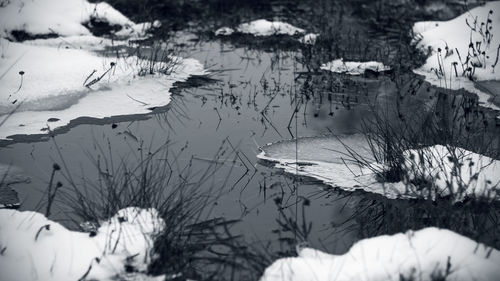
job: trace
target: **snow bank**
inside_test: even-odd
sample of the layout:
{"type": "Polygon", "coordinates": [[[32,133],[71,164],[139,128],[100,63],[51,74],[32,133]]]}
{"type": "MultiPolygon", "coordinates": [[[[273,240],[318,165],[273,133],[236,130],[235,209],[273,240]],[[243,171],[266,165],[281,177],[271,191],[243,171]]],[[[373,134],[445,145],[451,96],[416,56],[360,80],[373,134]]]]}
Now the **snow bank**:
{"type": "MultiPolygon", "coordinates": [[[[145,24],[147,23],[136,24],[108,4],[103,2],[92,4],[85,0],[32,0],[28,1],[22,0],[9,0],[4,7],[0,8],[0,37],[11,37],[13,31],[23,31],[31,35],[42,35],[53,34],[62,36],[89,35],[92,33],[82,24],[88,23],[91,19],[96,21],[105,22],[113,26],[118,26],[122,28],[115,34],[121,36],[144,35],[146,30],[150,28],[153,24],[145,24]]],[[[158,26],[159,22],[155,22],[154,25],[158,26]]]]}
{"type": "Polygon", "coordinates": [[[477,7],[450,21],[420,22],[414,23],[413,32],[417,34],[418,46],[426,51],[430,48],[432,52],[425,64],[413,72],[426,76],[426,80],[437,86],[452,89],[458,89],[463,88],[478,95],[480,103],[488,107],[499,110],[499,108],[489,103],[490,93],[484,92],[475,87],[475,83],[469,77],[476,81],[500,80],[499,71],[500,67],[496,60],[500,46],[500,38],[497,31],[500,27],[500,1],[493,1],[477,7]]]}
{"type": "Polygon", "coordinates": [[[361,190],[383,195],[390,199],[403,198],[429,198],[434,199],[439,196],[452,196],[454,200],[459,201],[467,197],[500,200],[500,161],[459,148],[449,148],[439,145],[410,150],[404,152],[406,176],[401,182],[379,182],[376,174],[389,168],[374,161],[369,151],[368,145],[361,134],[339,138],[335,137],[311,138],[302,139],[297,143],[299,159],[295,159],[295,141],[279,142],[265,146],[257,157],[264,160],[276,162],[275,167],[283,169],[288,173],[315,178],[331,186],[340,188],[347,191],[361,190]],[[372,164],[362,165],[352,161],[345,148],[344,143],[372,164]],[[423,187],[414,185],[415,179],[428,181],[429,186],[423,187]]]}
{"type": "MultiPolygon", "coordinates": [[[[258,36],[286,35],[291,35],[304,34],[305,30],[284,22],[278,21],[270,21],[263,19],[241,24],[234,29],[229,27],[224,27],[220,28],[215,31],[215,35],[219,36],[219,35],[223,36],[230,35],[236,32],[258,36]]],[[[306,35],[300,40],[311,42],[316,39],[317,35],[311,33],[306,35]]]]}
{"type": "Polygon", "coordinates": [[[320,69],[330,71],[335,73],[339,73],[353,75],[360,75],[364,74],[367,69],[374,72],[380,72],[389,71],[391,67],[386,66],[382,63],[373,61],[363,62],[353,62],[349,61],[344,63],[343,57],[339,59],[335,60],[322,65],[321,65],[320,69]]]}
{"type": "Polygon", "coordinates": [[[165,226],[157,211],[153,209],[128,208],[120,210],[114,217],[102,222],[95,236],[88,233],[71,231],[59,224],[48,219],[39,213],[26,211],[22,212],[4,209],[0,210],[0,275],[2,280],[16,281],[17,280],[114,280],[127,272],[127,268],[143,273],[151,260],[153,243],[154,238],[165,226]]]}
{"type": "Polygon", "coordinates": [[[500,252],[451,231],[437,228],[427,228],[417,231],[411,231],[390,236],[382,236],[362,240],[353,245],[345,255],[330,255],[317,250],[306,248],[300,250],[297,257],[279,259],[266,269],[260,281],[301,281],[305,280],[326,281],[334,280],[339,281],[423,280],[484,281],[495,281],[500,279],[500,252]]]}
{"type": "Polygon", "coordinates": [[[203,67],[197,60],[171,57],[169,62],[152,62],[140,59],[134,56],[119,59],[99,56],[88,51],[77,49],[64,49],[15,43],[0,39],[3,50],[3,56],[0,61],[0,114],[6,114],[16,109],[15,113],[4,123],[0,132],[0,139],[16,134],[47,134],[47,128],[54,129],[68,124],[71,120],[81,117],[102,118],[123,115],[148,113],[150,108],[167,105],[170,101],[170,90],[175,82],[184,81],[191,75],[205,75],[203,67]],[[91,81],[103,75],[102,79],[91,86],[91,81]],[[148,71],[152,63],[155,74],[151,75],[148,71]]]}

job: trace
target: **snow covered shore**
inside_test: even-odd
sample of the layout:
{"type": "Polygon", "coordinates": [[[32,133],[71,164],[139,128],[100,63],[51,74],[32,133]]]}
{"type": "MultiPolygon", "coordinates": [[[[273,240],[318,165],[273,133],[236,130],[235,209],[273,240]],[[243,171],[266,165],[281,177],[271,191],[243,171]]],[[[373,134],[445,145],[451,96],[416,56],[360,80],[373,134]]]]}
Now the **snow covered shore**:
{"type": "Polygon", "coordinates": [[[353,245],[345,255],[331,255],[314,249],[306,248],[299,250],[298,257],[283,258],[276,261],[266,269],[260,281],[302,281],[306,280],[325,281],[333,280],[340,281],[374,281],[397,280],[412,280],[495,281],[500,279],[500,252],[470,239],[448,230],[433,228],[427,228],[417,231],[410,231],[389,236],[381,236],[362,240],[353,245]]]}
{"type": "Polygon", "coordinates": [[[42,280],[114,280],[128,272],[144,273],[151,260],[154,237],[166,226],[155,209],[126,208],[121,210],[114,217],[102,222],[96,233],[92,234],[72,231],[36,212],[20,211],[4,209],[0,209],[0,279],[9,281],[42,280]]]}
{"type": "Polygon", "coordinates": [[[101,50],[112,45],[126,45],[127,41],[113,41],[109,39],[93,36],[84,24],[92,18],[122,27],[113,34],[119,38],[128,38],[144,35],[143,31],[156,24],[135,24],[106,3],[91,4],[83,0],[54,0],[44,1],[9,1],[6,6],[0,8],[0,45],[1,49],[0,64],[0,121],[10,115],[3,125],[0,134],[0,139],[6,139],[10,136],[18,134],[46,134],[50,130],[67,125],[70,121],[80,117],[103,118],[116,116],[148,113],[153,108],[167,105],[170,101],[170,90],[176,82],[184,81],[192,75],[206,75],[203,65],[196,60],[170,56],[162,57],[161,61],[148,60],[124,54],[119,56],[107,57],[92,51],[101,50]],[[22,31],[32,36],[51,34],[59,37],[54,38],[30,40],[21,43],[11,42],[14,31],[22,31]]]}
{"type": "Polygon", "coordinates": [[[479,101],[485,106],[498,110],[500,109],[489,101],[491,97],[491,92],[484,92],[476,86],[476,81],[500,80],[500,63],[499,65],[500,38],[497,31],[500,27],[500,1],[492,1],[471,10],[454,19],[447,21],[435,21],[417,22],[413,27],[413,31],[417,36],[418,46],[424,50],[432,50],[424,65],[413,72],[425,76],[425,79],[434,85],[449,89],[458,89],[462,88],[479,96],[479,101]]]}

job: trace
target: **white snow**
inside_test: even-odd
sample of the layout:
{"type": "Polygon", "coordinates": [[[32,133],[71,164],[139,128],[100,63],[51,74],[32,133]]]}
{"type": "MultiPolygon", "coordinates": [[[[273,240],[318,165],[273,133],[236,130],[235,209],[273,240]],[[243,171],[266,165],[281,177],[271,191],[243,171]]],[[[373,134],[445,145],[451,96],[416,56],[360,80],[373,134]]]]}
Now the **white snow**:
{"type": "Polygon", "coordinates": [[[215,31],[215,35],[218,36],[225,36],[233,34],[236,31],[232,28],[228,27],[221,27],[215,31]]]}
{"type": "Polygon", "coordinates": [[[105,2],[91,3],[85,0],[8,0],[5,7],[0,8],[0,37],[10,37],[12,31],[24,31],[31,35],[56,34],[62,36],[91,35],[90,31],[83,25],[93,19],[106,22],[112,25],[117,25],[123,28],[115,35],[124,36],[140,36],[144,35],[146,30],[152,26],[156,27],[160,24],[157,21],[152,24],[148,23],[136,24],[105,2]]]}
{"type": "Polygon", "coordinates": [[[4,38],[0,40],[3,50],[3,56],[0,61],[0,114],[6,114],[16,109],[15,113],[1,126],[0,139],[16,134],[45,134],[47,127],[54,129],[68,124],[71,120],[81,117],[103,118],[122,115],[150,113],[149,108],[167,105],[170,101],[170,90],[175,82],[184,81],[191,75],[205,75],[203,67],[197,60],[172,57],[170,63],[155,63],[154,69],[158,72],[163,68],[171,69],[171,73],[137,76],[141,71],[149,68],[150,62],[133,56],[119,59],[99,56],[86,50],[57,48],[7,42],[4,38]],[[89,87],[84,87],[84,81],[95,70],[97,71],[86,83],[110,70],[100,81],[89,87]],[[60,120],[48,123],[49,118],[56,118],[60,120]],[[25,73],[20,76],[20,70],[25,73]],[[116,65],[111,67],[111,62],[116,65]]]}
{"type": "Polygon", "coordinates": [[[400,182],[379,182],[376,176],[378,172],[388,170],[385,166],[372,160],[368,150],[368,146],[360,136],[355,135],[341,140],[334,137],[329,137],[316,139],[312,138],[297,143],[299,159],[295,159],[295,141],[280,142],[263,147],[261,152],[257,157],[268,161],[277,162],[274,167],[283,169],[288,173],[312,177],[322,181],[328,185],[348,191],[353,191],[358,189],[382,195],[390,199],[403,198],[429,198],[434,199],[438,196],[451,196],[456,201],[460,201],[467,197],[500,200],[500,161],[459,148],[450,148],[438,145],[405,151],[404,156],[406,160],[404,168],[409,174],[400,182]],[[356,162],[351,161],[351,157],[346,154],[344,143],[370,161],[370,165],[360,165],[356,162]],[[415,178],[428,180],[433,186],[422,188],[410,183],[415,178]],[[449,157],[453,155],[450,159],[455,159],[456,163],[450,162],[449,157]]]}
{"type": "Polygon", "coordinates": [[[291,257],[279,259],[266,269],[260,281],[302,281],[306,280],[325,281],[374,281],[397,280],[445,280],[437,277],[446,277],[446,280],[459,281],[495,281],[500,279],[500,252],[470,239],[448,230],[435,228],[427,228],[417,231],[410,231],[389,236],[381,236],[362,240],[353,245],[345,255],[332,255],[308,248],[300,250],[297,257],[291,257]],[[449,262],[450,268],[446,270],[449,262]]]}
{"type": "Polygon", "coordinates": [[[497,31],[500,27],[500,1],[492,1],[468,11],[456,18],[448,21],[436,21],[416,22],[412,31],[417,34],[418,46],[425,50],[431,48],[432,52],[423,66],[413,71],[416,73],[425,76],[425,79],[434,85],[451,89],[458,89],[462,88],[478,95],[480,103],[488,107],[498,110],[500,109],[489,102],[490,94],[482,91],[475,86],[475,82],[463,75],[462,63],[465,69],[476,64],[475,72],[473,76],[475,81],[500,80],[500,62],[494,67],[498,49],[500,45],[500,38],[497,31]],[[481,44],[480,51],[477,51],[477,41],[481,44]],[[476,55],[469,45],[472,41],[476,55]],[[469,63],[465,64],[468,54],[470,54],[469,63]],[[467,22],[477,30],[472,31],[467,22]],[[456,74],[453,63],[457,63],[456,68],[456,74]],[[488,38],[487,29],[492,38],[488,38]],[[489,16],[491,23],[486,23],[489,16]],[[481,54],[484,50],[485,54],[481,54]]]}
{"type": "Polygon", "coordinates": [[[234,29],[227,27],[222,27],[215,31],[215,35],[230,35],[235,32],[238,32],[246,34],[251,34],[255,36],[261,36],[284,35],[293,35],[305,33],[305,30],[284,22],[278,21],[271,21],[263,19],[259,19],[261,20],[256,20],[246,23],[241,24],[234,29]]]}
{"type": "Polygon", "coordinates": [[[125,266],[130,266],[139,272],[145,272],[152,257],[152,249],[155,236],[165,228],[165,224],[155,209],[142,209],[130,207],[119,211],[115,216],[101,223],[96,235],[92,237],[87,233],[71,231],[58,223],[48,219],[40,213],[25,211],[23,212],[5,209],[0,210],[0,252],[0,275],[2,280],[16,281],[33,280],[79,280],[83,277],[87,280],[115,280],[126,272],[125,266]]]}
{"type": "Polygon", "coordinates": [[[307,34],[306,34],[302,37],[299,39],[299,43],[300,42],[307,45],[313,45],[315,44],[317,39],[320,36],[317,34],[313,33],[309,33],[307,34]]]}
{"type": "Polygon", "coordinates": [[[382,63],[374,61],[360,62],[348,61],[346,62],[341,58],[327,63],[320,66],[320,69],[330,71],[335,73],[339,73],[353,75],[360,75],[364,74],[366,70],[370,70],[374,72],[380,72],[389,71],[391,67],[386,66],[382,63]]]}

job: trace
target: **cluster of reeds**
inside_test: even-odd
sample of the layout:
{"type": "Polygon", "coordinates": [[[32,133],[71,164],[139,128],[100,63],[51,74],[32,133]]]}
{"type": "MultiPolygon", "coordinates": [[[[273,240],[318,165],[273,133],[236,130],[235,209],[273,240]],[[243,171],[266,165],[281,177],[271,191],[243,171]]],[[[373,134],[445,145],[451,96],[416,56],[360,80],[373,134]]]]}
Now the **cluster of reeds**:
{"type": "Polygon", "coordinates": [[[369,118],[364,119],[361,131],[365,135],[371,154],[370,160],[363,156],[345,144],[348,152],[348,159],[360,166],[369,168],[376,176],[379,182],[385,183],[404,182],[411,191],[416,191],[426,198],[434,198],[434,195],[439,197],[443,190],[438,190],[434,184],[437,179],[428,177],[439,173],[448,177],[444,179],[447,183],[447,193],[445,197],[460,198],[474,181],[466,181],[460,180],[464,177],[475,179],[488,163],[483,163],[481,167],[476,167],[477,163],[468,162],[470,155],[459,148],[498,159],[498,140],[484,125],[488,117],[480,114],[478,102],[470,104],[471,97],[467,95],[451,97],[445,93],[438,93],[436,105],[431,108],[425,113],[400,112],[381,111],[374,107],[369,118]],[[435,145],[442,145],[446,147],[446,156],[437,154],[431,149],[435,145]],[[473,174],[461,175],[463,165],[470,165],[468,171],[473,174]],[[416,151],[417,155],[408,153],[409,149],[416,151]]]}
{"type": "MultiPolygon", "coordinates": [[[[110,143],[108,148],[99,147],[97,155],[92,157],[96,170],[96,177],[82,176],[80,180],[75,179],[74,172],[68,169],[61,155],[61,165],[55,164],[51,175],[45,212],[49,216],[53,207],[65,209],[69,208],[68,214],[81,231],[96,231],[100,223],[113,216],[119,210],[127,207],[156,208],[167,226],[154,238],[154,249],[151,254],[152,260],[147,273],[153,275],[165,275],[170,280],[184,280],[188,279],[207,280],[238,280],[242,278],[255,279],[264,269],[268,262],[267,258],[247,244],[241,237],[233,234],[231,229],[238,221],[216,216],[212,213],[219,197],[224,191],[224,187],[207,184],[221,167],[220,161],[225,161],[222,153],[215,156],[211,164],[201,170],[195,170],[192,163],[194,158],[182,167],[177,161],[184,149],[179,153],[168,150],[169,142],[152,151],[141,144],[138,152],[134,152],[132,158],[124,157],[116,161],[117,156],[113,155],[110,143]],[[58,175],[65,184],[55,180],[54,175],[58,175]]],[[[132,273],[136,269],[128,268],[132,273]]]]}
{"type": "Polygon", "coordinates": [[[437,51],[438,68],[433,70],[436,76],[440,79],[444,79],[445,83],[447,79],[451,79],[451,77],[466,77],[471,80],[475,80],[476,69],[481,68],[485,69],[491,66],[491,71],[494,72],[500,56],[500,46],[491,46],[491,41],[493,37],[492,28],[492,17],[494,12],[490,10],[485,21],[486,22],[479,22],[477,17],[472,18],[472,22],[466,19],[466,23],[469,28],[471,33],[468,47],[467,54],[460,54],[458,48],[452,49],[446,44],[444,53],[440,47],[437,51]],[[454,54],[455,51],[458,58],[458,62],[454,60],[451,64],[453,71],[446,75],[444,59],[454,54]],[[496,48],[496,57],[487,56],[487,51],[491,48],[496,48]],[[473,41],[472,37],[478,37],[482,39],[477,41],[473,41]]]}

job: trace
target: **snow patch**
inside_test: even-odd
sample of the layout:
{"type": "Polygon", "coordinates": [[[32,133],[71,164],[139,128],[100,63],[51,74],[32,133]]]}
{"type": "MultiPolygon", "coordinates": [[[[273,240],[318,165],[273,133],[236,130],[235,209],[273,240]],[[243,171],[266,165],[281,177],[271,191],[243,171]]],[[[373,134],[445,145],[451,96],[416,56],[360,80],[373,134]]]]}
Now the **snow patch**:
{"type": "Polygon", "coordinates": [[[492,1],[468,11],[456,18],[448,21],[435,21],[417,22],[413,27],[413,32],[417,34],[418,46],[424,50],[432,50],[424,65],[413,71],[422,76],[433,85],[450,89],[458,89],[463,88],[468,91],[477,94],[482,105],[499,111],[500,108],[490,102],[490,93],[482,91],[476,87],[476,81],[500,80],[499,71],[500,65],[495,63],[500,45],[500,38],[495,30],[500,29],[500,1],[492,1]],[[464,71],[470,66],[473,73],[468,72],[464,76],[464,71]],[[473,76],[474,82],[468,76],[473,76]]]}
{"type": "Polygon", "coordinates": [[[450,196],[456,201],[460,201],[467,197],[500,200],[500,161],[459,148],[450,148],[438,145],[405,151],[403,155],[405,161],[404,168],[407,172],[406,178],[399,182],[380,182],[377,178],[377,173],[389,169],[383,165],[376,163],[369,152],[369,147],[363,136],[354,135],[345,137],[306,138],[297,142],[297,150],[298,159],[295,159],[295,141],[279,142],[265,146],[257,157],[264,160],[276,162],[275,167],[283,169],[288,173],[315,178],[331,186],[340,188],[347,191],[361,190],[382,195],[390,199],[405,198],[432,198],[450,196]],[[366,165],[361,165],[357,162],[353,162],[346,149],[344,143],[372,164],[366,165]],[[421,180],[427,181],[430,185],[423,188],[412,183],[421,180]]]}
{"type": "Polygon", "coordinates": [[[305,33],[305,30],[284,22],[278,21],[270,21],[263,19],[241,24],[235,29],[227,27],[222,27],[215,31],[215,35],[230,35],[236,32],[258,36],[286,35],[292,35],[301,34],[305,33]]]}
{"type": "Polygon", "coordinates": [[[154,238],[164,229],[165,225],[158,212],[154,209],[143,209],[133,207],[120,210],[114,217],[100,223],[101,225],[94,236],[87,233],[71,231],[59,224],[48,219],[40,213],[25,211],[23,212],[5,209],[0,210],[0,252],[0,272],[4,280],[84,280],[109,280],[114,280],[127,272],[126,268],[133,268],[136,272],[144,273],[151,261],[154,238]]]}
{"type": "Polygon", "coordinates": [[[175,82],[184,81],[192,75],[205,75],[204,67],[197,60],[170,57],[168,62],[153,62],[133,56],[118,59],[99,56],[91,52],[79,49],[63,49],[8,42],[5,38],[0,40],[3,50],[3,56],[0,61],[0,115],[15,111],[2,126],[0,137],[4,139],[14,134],[45,134],[48,128],[53,129],[66,125],[71,121],[79,117],[101,118],[124,115],[149,113],[151,108],[167,105],[170,101],[170,90],[175,82]],[[95,83],[90,83],[101,75],[102,79],[95,83]],[[155,74],[148,72],[152,64],[155,74]]]}
{"type": "Polygon", "coordinates": [[[235,30],[229,27],[224,27],[220,28],[215,31],[215,35],[218,36],[227,36],[232,34],[236,31],[235,30]]]}
{"type": "Polygon", "coordinates": [[[307,45],[313,45],[315,44],[317,39],[319,36],[319,34],[312,33],[308,33],[299,39],[299,43],[300,42],[307,45]]]}
{"type": "Polygon", "coordinates": [[[8,0],[6,6],[0,8],[0,36],[10,38],[13,31],[23,31],[31,35],[39,35],[54,34],[62,36],[91,35],[91,32],[83,25],[92,19],[121,27],[116,35],[121,36],[144,36],[146,31],[150,28],[158,26],[160,22],[135,24],[125,16],[105,2],[95,3],[90,3],[85,0],[32,0],[28,1],[22,0],[8,0]]]}
{"type": "Polygon", "coordinates": [[[446,280],[463,281],[475,280],[482,281],[496,281],[500,276],[500,252],[470,239],[448,230],[435,228],[427,228],[420,230],[397,234],[390,236],[386,235],[362,240],[353,245],[345,255],[332,255],[308,248],[300,250],[297,257],[282,258],[276,261],[266,269],[260,281],[294,281],[307,280],[326,281],[331,280],[346,281],[350,280],[355,281],[410,280],[437,280],[441,277],[446,280]]]}
{"type": "Polygon", "coordinates": [[[375,72],[382,72],[389,71],[391,67],[386,66],[382,63],[373,61],[363,62],[356,62],[348,61],[346,62],[341,58],[327,63],[320,66],[320,69],[330,71],[336,73],[346,74],[351,75],[361,75],[365,73],[365,71],[369,70],[375,72]]]}

